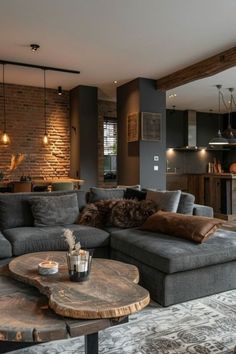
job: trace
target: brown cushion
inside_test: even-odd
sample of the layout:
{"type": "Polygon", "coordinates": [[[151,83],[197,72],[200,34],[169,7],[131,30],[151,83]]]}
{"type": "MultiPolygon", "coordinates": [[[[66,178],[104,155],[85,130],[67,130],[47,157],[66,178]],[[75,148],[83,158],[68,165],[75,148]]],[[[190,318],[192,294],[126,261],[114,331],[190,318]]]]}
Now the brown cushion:
{"type": "Polygon", "coordinates": [[[122,228],[128,228],[137,227],[143,224],[143,223],[147,218],[158,210],[158,205],[154,202],[150,200],[145,200],[139,201],[131,199],[123,200],[118,201],[113,207],[111,214],[111,225],[122,228]]]}
{"type": "Polygon", "coordinates": [[[88,204],[79,215],[78,223],[84,225],[92,226],[102,228],[105,226],[114,226],[122,228],[126,228],[135,227],[142,225],[147,218],[158,210],[158,206],[155,202],[148,200],[139,201],[135,200],[127,200],[123,199],[119,200],[112,199],[110,200],[104,200],[97,202],[88,204]]]}
{"type": "Polygon", "coordinates": [[[158,212],[150,216],[139,229],[155,232],[160,232],[166,234],[191,240],[198,243],[202,243],[204,241],[212,234],[223,224],[223,220],[218,219],[199,216],[192,216],[169,212],[158,211],[158,212]]]}

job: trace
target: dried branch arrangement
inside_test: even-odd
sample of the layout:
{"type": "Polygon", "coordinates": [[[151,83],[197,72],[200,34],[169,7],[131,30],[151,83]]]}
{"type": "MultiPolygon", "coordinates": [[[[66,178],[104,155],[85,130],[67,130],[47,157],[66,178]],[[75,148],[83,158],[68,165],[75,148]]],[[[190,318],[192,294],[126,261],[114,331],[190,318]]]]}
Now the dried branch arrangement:
{"type": "Polygon", "coordinates": [[[63,235],[67,244],[68,244],[69,249],[69,253],[73,255],[79,255],[81,247],[80,242],[77,242],[76,244],[76,238],[73,232],[74,231],[72,231],[68,229],[64,229],[64,231],[63,235]]]}

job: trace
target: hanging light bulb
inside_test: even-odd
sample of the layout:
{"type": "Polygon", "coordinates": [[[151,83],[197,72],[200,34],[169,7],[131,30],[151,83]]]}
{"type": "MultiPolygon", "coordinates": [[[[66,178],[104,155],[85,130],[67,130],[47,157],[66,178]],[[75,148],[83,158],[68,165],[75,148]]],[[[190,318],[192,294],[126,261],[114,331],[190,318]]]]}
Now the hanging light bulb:
{"type": "Polygon", "coordinates": [[[221,91],[222,85],[216,85],[216,87],[218,90],[218,131],[217,136],[210,140],[209,145],[212,146],[217,146],[226,145],[228,144],[228,140],[222,137],[220,126],[220,122],[221,104],[220,106],[221,100],[221,95],[222,95],[221,91]]]}
{"type": "Polygon", "coordinates": [[[236,130],[232,128],[231,123],[232,109],[232,105],[234,101],[233,94],[234,88],[228,88],[230,95],[229,105],[228,118],[228,124],[227,128],[223,133],[225,137],[227,137],[229,144],[234,145],[236,145],[236,130]]]}
{"type": "Polygon", "coordinates": [[[3,113],[4,125],[3,134],[1,138],[2,143],[5,145],[9,144],[10,143],[10,139],[6,131],[6,106],[5,89],[5,68],[3,63],[2,66],[3,69],[2,72],[3,81],[2,79],[3,85],[3,113]]]}
{"type": "Polygon", "coordinates": [[[46,146],[48,143],[48,137],[46,133],[43,138],[43,142],[46,146]]]}
{"type": "Polygon", "coordinates": [[[46,97],[46,71],[44,68],[44,117],[45,131],[43,139],[43,143],[46,145],[48,144],[49,140],[48,141],[47,126],[47,117],[46,106],[47,102],[46,97]]]}

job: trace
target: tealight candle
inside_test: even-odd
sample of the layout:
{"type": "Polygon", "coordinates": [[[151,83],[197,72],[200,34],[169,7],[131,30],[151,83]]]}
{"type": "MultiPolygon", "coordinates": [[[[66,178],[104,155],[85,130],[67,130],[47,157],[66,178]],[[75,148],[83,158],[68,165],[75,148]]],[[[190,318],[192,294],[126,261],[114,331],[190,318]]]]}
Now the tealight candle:
{"type": "Polygon", "coordinates": [[[40,263],[39,263],[38,267],[38,271],[40,275],[49,275],[56,274],[58,271],[59,264],[57,262],[53,261],[52,261],[47,260],[40,263]]]}

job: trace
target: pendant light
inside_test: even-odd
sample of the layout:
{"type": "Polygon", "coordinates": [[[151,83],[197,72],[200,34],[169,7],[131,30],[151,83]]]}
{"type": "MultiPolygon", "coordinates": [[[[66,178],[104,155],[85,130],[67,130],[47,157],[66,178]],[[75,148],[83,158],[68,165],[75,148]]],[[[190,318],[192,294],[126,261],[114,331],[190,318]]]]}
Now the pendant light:
{"type": "Polygon", "coordinates": [[[2,65],[2,69],[3,67],[2,73],[2,77],[3,97],[3,130],[3,134],[1,140],[4,145],[6,145],[10,143],[10,140],[6,130],[7,126],[6,117],[6,105],[5,88],[5,68],[3,63],[2,65]]]}
{"type": "Polygon", "coordinates": [[[222,94],[221,91],[222,85],[216,85],[216,87],[218,90],[218,133],[217,137],[214,137],[214,138],[210,140],[209,144],[210,146],[214,146],[227,145],[228,144],[228,140],[222,137],[222,135],[220,127],[220,123],[221,105],[221,98],[222,94]]]}
{"type": "Polygon", "coordinates": [[[47,103],[46,90],[46,71],[44,68],[44,126],[45,130],[43,139],[43,143],[46,145],[48,144],[48,140],[47,127],[47,116],[46,107],[47,103]]]}
{"type": "Polygon", "coordinates": [[[228,114],[228,123],[227,128],[223,133],[224,136],[228,139],[228,143],[232,145],[236,145],[236,130],[232,128],[231,123],[232,109],[232,105],[234,101],[233,94],[234,88],[228,88],[228,89],[230,93],[229,109],[228,114]]]}

